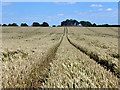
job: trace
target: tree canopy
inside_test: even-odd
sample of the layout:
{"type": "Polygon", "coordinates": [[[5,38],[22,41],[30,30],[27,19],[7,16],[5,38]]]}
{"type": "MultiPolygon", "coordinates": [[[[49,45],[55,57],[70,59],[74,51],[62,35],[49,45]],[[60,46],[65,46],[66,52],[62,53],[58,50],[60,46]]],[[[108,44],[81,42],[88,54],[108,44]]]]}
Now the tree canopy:
{"type": "Polygon", "coordinates": [[[37,22],[32,22],[34,23],[31,25],[36,27],[41,25],[37,22]]]}
{"type": "Polygon", "coordinates": [[[39,25],[45,27],[49,27],[49,24],[47,22],[43,22],[43,24],[39,25]]]}
{"type": "Polygon", "coordinates": [[[12,24],[8,24],[8,26],[12,26],[12,24]]]}
{"type": "Polygon", "coordinates": [[[15,23],[13,23],[12,26],[19,26],[15,23]]]}
{"type": "Polygon", "coordinates": [[[3,24],[2,26],[7,26],[7,24],[3,24]]]}
{"type": "Polygon", "coordinates": [[[56,27],[56,25],[52,25],[52,27],[56,27]]]}
{"type": "Polygon", "coordinates": [[[11,24],[6,25],[8,26],[19,26],[15,23],[11,24]]]}
{"type": "Polygon", "coordinates": [[[61,26],[78,26],[79,24],[80,23],[76,20],[70,19],[71,20],[67,19],[66,21],[62,21],[61,24],[61,26]]]}
{"type": "Polygon", "coordinates": [[[29,26],[25,23],[21,23],[21,26],[29,26]]]}
{"type": "MultiPolygon", "coordinates": [[[[61,22],[61,25],[52,25],[52,27],[56,27],[67,26],[78,26],[91,27],[120,27],[120,25],[111,25],[107,24],[97,25],[94,23],[93,24],[89,21],[78,21],[74,19],[66,19],[66,20],[61,22]]],[[[41,24],[37,22],[33,22],[31,26],[36,27],[49,27],[49,24],[46,22],[44,22],[41,24]]],[[[6,25],[8,24],[0,24],[0,26],[18,26],[17,23],[14,23],[10,24],[6,25]]],[[[21,27],[26,26],[28,26],[27,23],[21,23],[20,27],[21,25],[21,27]]]]}
{"type": "Polygon", "coordinates": [[[80,21],[80,24],[83,26],[88,26],[88,27],[92,26],[91,22],[87,21],[80,21]]]}

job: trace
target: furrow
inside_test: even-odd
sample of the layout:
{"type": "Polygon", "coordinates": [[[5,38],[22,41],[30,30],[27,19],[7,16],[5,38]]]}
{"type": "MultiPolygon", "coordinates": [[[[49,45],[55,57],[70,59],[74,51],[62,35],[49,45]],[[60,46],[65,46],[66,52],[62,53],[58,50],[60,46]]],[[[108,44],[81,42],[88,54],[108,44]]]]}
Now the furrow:
{"type": "MultiPolygon", "coordinates": [[[[43,56],[43,62],[40,63],[38,67],[35,67],[32,71],[30,75],[30,81],[32,77],[31,85],[30,83],[28,87],[33,88],[40,88],[38,87],[42,88],[43,84],[43,82],[44,84],[47,77],[48,77],[46,69],[47,71],[48,68],[50,63],[52,63],[52,62],[55,57],[57,50],[61,43],[65,34],[65,31],[61,37],[60,41],[55,45],[51,48],[49,49],[47,54],[44,58],[43,56]],[[35,72],[36,71],[38,72],[35,72]]],[[[30,82],[29,80],[28,84],[30,82]]]]}
{"type": "Polygon", "coordinates": [[[43,86],[45,88],[109,88],[116,88],[117,86],[117,77],[112,74],[111,72],[107,71],[97,63],[88,56],[77,49],[72,45],[69,42],[66,37],[66,35],[68,31],[65,28],[65,35],[61,44],[56,53],[56,55],[52,63],[50,63],[50,66],[47,72],[48,72],[48,77],[43,86]]]}
{"type": "MultiPolygon", "coordinates": [[[[67,33],[67,38],[70,44],[74,46],[75,47],[88,56],[92,59],[95,60],[95,61],[106,69],[111,71],[112,72],[116,75],[117,75],[118,79],[120,77],[119,73],[119,69],[117,65],[117,63],[112,62],[106,59],[104,59],[98,56],[98,54],[91,51],[88,51],[86,47],[85,49],[82,45],[79,45],[71,40],[68,36],[68,35],[67,33]]],[[[68,30],[66,27],[67,32],[68,34],[68,30]]]]}

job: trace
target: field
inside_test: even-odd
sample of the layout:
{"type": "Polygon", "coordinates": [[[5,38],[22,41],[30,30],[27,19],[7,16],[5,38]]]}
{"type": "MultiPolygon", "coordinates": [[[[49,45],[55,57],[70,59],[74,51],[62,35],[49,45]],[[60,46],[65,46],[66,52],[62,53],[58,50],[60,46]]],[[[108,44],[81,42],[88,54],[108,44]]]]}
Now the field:
{"type": "Polygon", "coordinates": [[[3,27],[2,30],[2,86],[5,88],[28,88],[32,87],[39,88],[37,87],[44,88],[99,88],[117,88],[118,86],[118,79],[120,78],[120,74],[118,63],[118,57],[119,59],[118,50],[118,28],[116,27],[60,27],[3,27]]]}

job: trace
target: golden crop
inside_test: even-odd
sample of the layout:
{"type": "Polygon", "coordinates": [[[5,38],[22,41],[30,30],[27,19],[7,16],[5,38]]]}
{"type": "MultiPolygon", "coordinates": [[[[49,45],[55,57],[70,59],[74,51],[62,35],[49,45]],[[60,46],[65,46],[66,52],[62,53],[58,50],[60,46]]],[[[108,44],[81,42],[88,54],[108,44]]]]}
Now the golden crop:
{"type": "Polygon", "coordinates": [[[2,52],[1,50],[2,58],[2,87],[5,88],[24,88],[29,87],[52,88],[117,88],[118,86],[119,73],[118,58],[119,58],[118,51],[118,34],[117,28],[105,27],[95,27],[66,27],[68,28],[60,27],[3,27],[2,34],[2,52]]]}

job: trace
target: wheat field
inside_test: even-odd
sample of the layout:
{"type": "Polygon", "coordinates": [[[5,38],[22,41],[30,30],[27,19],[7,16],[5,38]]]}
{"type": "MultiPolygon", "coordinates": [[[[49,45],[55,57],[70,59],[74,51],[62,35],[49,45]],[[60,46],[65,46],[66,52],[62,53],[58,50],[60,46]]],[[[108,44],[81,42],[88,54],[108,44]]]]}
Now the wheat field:
{"type": "Polygon", "coordinates": [[[118,65],[118,57],[119,59],[118,50],[118,28],[116,27],[61,27],[3,27],[2,30],[2,49],[1,53],[2,57],[2,87],[5,88],[41,88],[118,88],[118,83],[120,76],[120,68],[118,65]]]}

